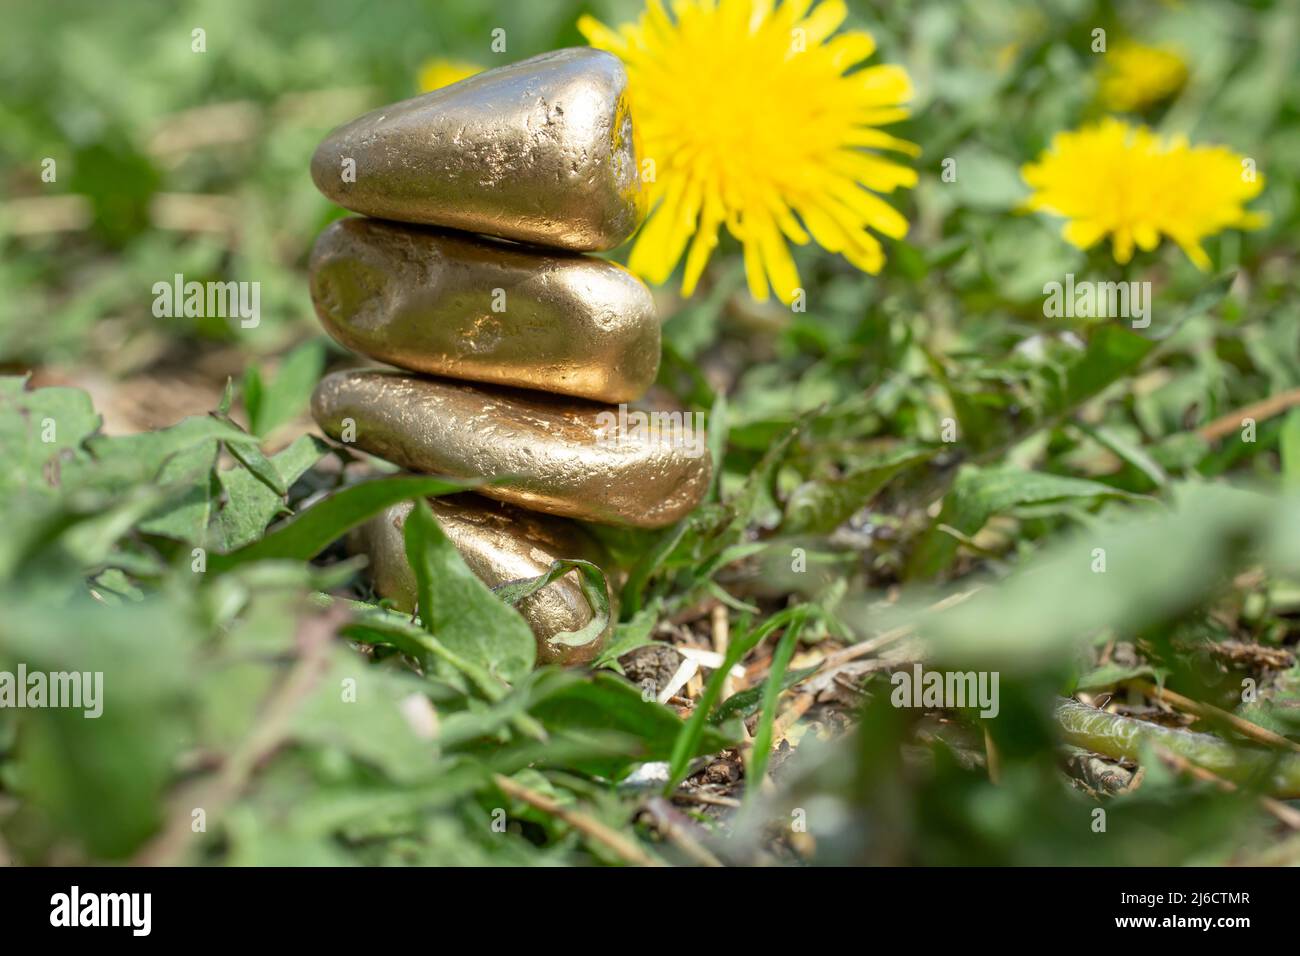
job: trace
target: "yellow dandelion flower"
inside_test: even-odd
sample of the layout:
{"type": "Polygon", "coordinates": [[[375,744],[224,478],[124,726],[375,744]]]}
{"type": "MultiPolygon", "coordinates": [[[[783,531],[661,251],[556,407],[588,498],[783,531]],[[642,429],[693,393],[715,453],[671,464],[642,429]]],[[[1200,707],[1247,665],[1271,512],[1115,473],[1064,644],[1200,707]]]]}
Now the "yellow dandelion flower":
{"type": "Polygon", "coordinates": [[[1100,100],[1108,109],[1120,112],[1136,112],[1161,101],[1181,89],[1187,78],[1187,67],[1181,56],[1171,48],[1150,46],[1132,42],[1124,42],[1117,45],[1104,55],[1098,78],[1100,100]]]}
{"type": "Polygon", "coordinates": [[[1264,182],[1253,163],[1224,146],[1206,145],[1190,146],[1185,136],[1165,140],[1145,126],[1133,126],[1112,117],[1076,131],[1058,133],[1038,161],[1024,166],[1021,174],[1033,191],[1025,206],[1030,210],[1047,212],[1067,218],[1062,234],[1066,240],[1085,250],[1110,235],[1115,261],[1128,263],[1136,246],[1148,252],[1156,247],[1164,234],[1177,243],[1200,270],[1211,266],[1200,240],[1227,228],[1255,229],[1264,223],[1261,215],[1243,209],[1243,205],[1261,192],[1264,182]]]}
{"type": "Polygon", "coordinates": [[[420,70],[418,80],[420,92],[426,93],[455,83],[481,72],[483,68],[471,62],[438,58],[434,58],[423,64],[420,70]]]}
{"type": "Polygon", "coordinates": [[[787,243],[805,244],[811,239],[866,272],[877,273],[885,262],[881,243],[869,230],[897,239],[907,233],[908,221],[877,194],[916,185],[916,171],[873,152],[882,149],[916,156],[920,149],[875,127],[905,119],[912,86],[905,70],[892,64],[855,68],[875,52],[875,40],[865,31],[836,32],[848,13],[842,0],[790,0],[675,0],[671,19],[660,0],[650,0],[638,21],[614,31],[587,15],[577,25],[590,44],[619,56],[627,65],[632,111],[644,157],[654,162],[653,180],[646,176],[651,212],[630,254],[629,268],[653,282],[665,282],[685,254],[683,294],[692,293],[715,246],[721,225],[742,243],[749,289],[756,300],[767,300],[769,285],[784,303],[792,302],[801,283],[787,243]]]}

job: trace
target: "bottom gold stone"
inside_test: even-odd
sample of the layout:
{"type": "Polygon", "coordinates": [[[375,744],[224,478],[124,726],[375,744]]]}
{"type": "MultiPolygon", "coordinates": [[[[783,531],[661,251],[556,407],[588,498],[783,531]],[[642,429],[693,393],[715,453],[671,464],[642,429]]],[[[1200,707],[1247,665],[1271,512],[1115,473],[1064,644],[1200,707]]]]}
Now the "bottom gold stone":
{"type": "MultiPolygon", "coordinates": [[[[427,499],[433,514],[470,569],[490,587],[544,574],[556,559],[582,559],[600,565],[604,559],[600,546],[577,525],[561,519],[540,515],[468,494],[427,499]]],[[[580,630],[592,620],[593,613],[581,589],[576,572],[571,572],[519,602],[517,607],[537,637],[538,663],[579,664],[593,660],[606,641],[618,613],[611,593],[611,623],[595,640],[577,647],[554,640],[558,634],[580,630]]],[[[405,555],[403,525],[413,506],[408,502],[389,508],[356,530],[349,540],[352,551],[368,554],[375,591],[401,610],[410,612],[416,604],[416,583],[405,555]]]]}

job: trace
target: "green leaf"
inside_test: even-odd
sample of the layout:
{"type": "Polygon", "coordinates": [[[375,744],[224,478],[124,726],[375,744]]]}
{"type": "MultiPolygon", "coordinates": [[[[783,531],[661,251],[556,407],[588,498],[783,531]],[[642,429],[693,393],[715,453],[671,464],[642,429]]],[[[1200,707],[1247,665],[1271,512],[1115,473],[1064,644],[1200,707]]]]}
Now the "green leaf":
{"type": "Polygon", "coordinates": [[[963,150],[960,160],[960,175],[948,186],[952,194],[948,201],[975,209],[1002,211],[1015,206],[1024,198],[1027,190],[1014,160],[987,147],[973,146],[963,150]]]}
{"type": "Polygon", "coordinates": [[[249,418],[251,432],[262,437],[303,413],[324,367],[324,347],[318,339],[305,343],[287,355],[281,363],[274,378],[267,384],[263,374],[255,367],[250,367],[245,374],[244,402],[249,418]]]}
{"type": "Polygon", "coordinates": [[[875,461],[859,465],[838,478],[806,483],[796,488],[787,502],[783,531],[794,534],[805,533],[826,533],[832,531],[864,506],[898,474],[933,457],[934,449],[902,449],[875,461]]]}
{"type": "Polygon", "coordinates": [[[81,444],[101,426],[87,392],[71,388],[44,388],[28,391],[23,377],[0,377],[0,458],[5,464],[0,470],[0,508],[20,507],[21,496],[31,495],[52,499],[59,494],[64,466],[86,456],[81,444]]]}
{"type": "Polygon", "coordinates": [[[1202,604],[1250,561],[1257,545],[1277,539],[1277,561],[1289,561],[1286,529],[1268,498],[1221,485],[1174,485],[1176,507],[1171,511],[1156,511],[1081,530],[1033,555],[1006,580],[985,588],[953,608],[921,616],[920,631],[936,656],[957,663],[977,660],[983,668],[1000,668],[1012,674],[1061,663],[1105,628],[1124,638],[1136,638],[1147,628],[1202,604]]]}
{"type": "Polygon", "coordinates": [[[139,528],[145,532],[188,542],[202,541],[221,488],[214,474],[221,442],[230,448],[256,448],[256,439],[232,424],[213,416],[193,416],[162,430],[123,436],[92,436],[84,443],[89,455],[76,457],[65,463],[63,480],[66,487],[133,497],[144,487],[156,486],[168,489],[163,504],[140,520],[139,528]]]}
{"type": "Polygon", "coordinates": [[[1109,497],[1133,498],[1131,494],[1098,482],[1066,476],[1021,470],[1011,466],[984,468],[969,465],[961,470],[953,487],[946,497],[940,513],[918,545],[910,560],[908,572],[911,578],[937,575],[949,565],[956,555],[957,541],[944,528],[951,528],[966,538],[975,535],[991,517],[1009,512],[1019,507],[1067,501],[1093,501],[1109,497]]]}
{"type": "Polygon", "coordinates": [[[1128,441],[1110,429],[1090,426],[1076,421],[1076,426],[1084,433],[1140,472],[1157,488],[1161,488],[1168,484],[1168,476],[1158,462],[1143,448],[1128,441]]]}
{"type": "Polygon", "coordinates": [[[1162,679],[1161,674],[1166,673],[1148,665],[1123,666],[1112,662],[1107,664],[1098,666],[1079,678],[1075,683],[1074,690],[1083,691],[1095,691],[1110,688],[1125,681],[1141,677],[1162,679]]]}
{"type": "Polygon", "coordinates": [[[532,670],[536,657],[536,641],[527,623],[515,609],[504,603],[467,567],[423,500],[417,500],[405,523],[404,529],[407,557],[415,574],[419,613],[424,627],[452,652],[483,667],[490,673],[509,683],[516,682],[532,670]]]}
{"type": "Polygon", "coordinates": [[[996,364],[977,363],[957,380],[949,380],[943,364],[932,361],[932,372],[946,388],[958,418],[962,440],[977,454],[979,462],[1001,459],[1011,447],[1037,431],[1060,423],[1082,405],[1136,369],[1155,347],[1157,342],[1121,325],[1106,324],[1092,327],[1084,351],[1056,345],[1044,361],[1031,361],[1019,354],[996,364]]]}
{"type": "Polygon", "coordinates": [[[805,620],[802,615],[792,619],[781,638],[773,655],[768,678],[765,684],[760,718],[755,728],[750,763],[747,773],[746,799],[753,800],[758,796],[769,760],[778,699],[783,690],[783,681],[805,620]]]}
{"type": "Polygon", "coordinates": [[[680,521],[674,526],[659,533],[653,545],[648,548],[628,573],[621,595],[622,606],[629,612],[634,614],[639,612],[646,584],[689,533],[699,528],[703,521],[698,512],[680,521]]]}
{"type": "MultiPolygon", "coordinates": [[[[615,778],[636,763],[668,759],[685,726],[671,710],[652,700],[645,700],[640,690],[624,679],[607,671],[596,671],[588,679],[574,680],[566,676],[552,676],[538,690],[539,700],[529,709],[552,734],[564,734],[570,742],[586,740],[606,745],[593,747],[594,753],[580,760],[581,770],[615,778]],[[621,740],[621,751],[608,752],[608,744],[621,740]]],[[[701,728],[689,756],[713,752],[733,744],[733,738],[716,727],[701,728]]]]}
{"type": "Polygon", "coordinates": [[[278,471],[264,454],[253,444],[234,444],[227,446],[230,453],[244,468],[278,496],[285,496],[288,492],[288,488],[278,471]]]}
{"type": "Polygon", "coordinates": [[[1285,418],[1279,438],[1279,450],[1283,484],[1293,488],[1300,487],[1300,408],[1293,408],[1285,418]]]}
{"type": "Polygon", "coordinates": [[[714,547],[715,552],[736,543],[744,537],[745,530],[752,524],[761,520],[761,514],[766,507],[775,510],[773,489],[777,473],[793,445],[803,432],[813,415],[809,414],[801,418],[769,447],[741,490],[729,504],[732,514],[731,520],[714,547]]]}
{"type": "Polygon", "coordinates": [[[390,610],[354,602],[359,614],[352,622],[340,629],[341,633],[353,640],[369,644],[388,645],[428,665],[441,660],[470,679],[488,700],[498,701],[506,694],[507,686],[478,663],[452,651],[424,629],[410,622],[406,616],[390,610]]]}
{"type": "MultiPolygon", "coordinates": [[[[756,684],[729,697],[720,704],[709,717],[709,722],[716,725],[735,717],[745,718],[757,712],[763,701],[770,678],[765,678],[756,684]]],[[[817,664],[786,673],[779,684],[784,691],[810,677],[820,669],[821,665],[817,664]]]]}
{"type": "MultiPolygon", "coordinates": [[[[238,467],[219,472],[218,479],[221,485],[223,504],[214,516],[209,530],[210,540],[215,547],[227,551],[243,546],[261,536],[269,523],[288,509],[283,496],[272,489],[271,483],[256,476],[246,467],[238,467]]],[[[269,464],[274,468],[278,483],[286,488],[292,485],[328,451],[328,445],[314,436],[304,435],[270,459],[269,464]]]]}
{"type": "Polygon", "coordinates": [[[546,572],[530,579],[502,584],[493,589],[498,598],[513,606],[570,571],[578,571],[581,590],[592,612],[592,620],[579,631],[559,632],[549,637],[548,642],[573,647],[581,647],[601,638],[610,624],[610,606],[608,584],[604,572],[593,563],[577,559],[560,559],[553,562],[546,572]]]}
{"type": "Polygon", "coordinates": [[[228,417],[234,401],[235,393],[235,388],[233,379],[228,376],[220,399],[216,411],[217,416],[228,417]]]}
{"type": "Polygon", "coordinates": [[[657,601],[639,611],[628,621],[616,625],[610,640],[592,665],[595,668],[608,667],[621,673],[622,669],[618,662],[619,658],[640,647],[654,643],[652,635],[661,613],[661,604],[657,601]]]}
{"type": "Polygon", "coordinates": [[[718,391],[708,418],[708,443],[712,464],[713,472],[707,500],[716,501],[720,498],[725,456],[726,442],[729,429],[727,400],[724,392],[718,391]]]}
{"type": "Polygon", "coordinates": [[[139,525],[141,531],[187,542],[202,542],[209,521],[213,502],[217,496],[219,486],[214,474],[220,449],[217,440],[205,440],[176,452],[167,457],[154,479],[160,485],[178,485],[181,493],[139,525]]]}
{"type": "Polygon", "coordinates": [[[428,477],[399,476],[366,481],[335,492],[287,521],[260,539],[228,553],[211,555],[208,561],[209,573],[219,573],[252,561],[287,559],[310,560],[348,531],[389,506],[413,498],[443,495],[466,489],[471,483],[428,477]]]}
{"type": "Polygon", "coordinates": [[[55,605],[33,594],[6,592],[4,614],[0,616],[0,671],[13,673],[20,662],[30,671],[76,673],[83,681],[85,705],[97,704],[99,715],[88,719],[84,714],[94,706],[2,709],[6,721],[17,721],[22,742],[0,765],[22,780],[21,795],[71,839],[97,857],[124,858],[156,829],[165,811],[166,788],[185,740],[176,730],[186,722],[185,696],[202,675],[197,667],[200,632],[178,593],[107,608],[83,593],[67,604],[55,605]]]}
{"type": "Polygon", "coordinates": [[[426,688],[418,678],[407,673],[374,667],[368,659],[342,647],[331,656],[330,667],[294,718],[292,734],[299,740],[338,749],[383,771],[390,779],[406,783],[433,779],[437,749],[434,740],[421,738],[403,714],[401,707],[405,698],[421,695],[426,688]]]}
{"type": "Polygon", "coordinates": [[[1154,349],[1154,342],[1125,327],[1117,325],[1103,325],[1093,330],[1083,356],[1068,368],[1065,388],[1055,412],[1063,414],[1102,392],[1106,388],[1136,367],[1154,349]]]}
{"type": "Polygon", "coordinates": [[[674,743],[670,758],[669,779],[664,792],[669,796],[686,777],[691,759],[699,752],[706,733],[710,713],[720,697],[728,673],[750,650],[778,628],[790,626],[798,620],[800,628],[812,610],[807,606],[799,606],[778,612],[744,636],[732,641],[729,645],[722,665],[713,672],[691,716],[683,726],[674,743]]]}
{"type": "Polygon", "coordinates": [[[163,504],[139,521],[140,531],[188,542],[201,542],[220,488],[214,476],[221,442],[228,442],[230,447],[241,446],[253,447],[256,440],[233,425],[209,416],[194,416],[163,430],[126,436],[94,436],[85,443],[90,457],[73,461],[63,474],[69,488],[89,489],[126,496],[136,496],[142,488],[154,486],[168,490],[163,504]]]}

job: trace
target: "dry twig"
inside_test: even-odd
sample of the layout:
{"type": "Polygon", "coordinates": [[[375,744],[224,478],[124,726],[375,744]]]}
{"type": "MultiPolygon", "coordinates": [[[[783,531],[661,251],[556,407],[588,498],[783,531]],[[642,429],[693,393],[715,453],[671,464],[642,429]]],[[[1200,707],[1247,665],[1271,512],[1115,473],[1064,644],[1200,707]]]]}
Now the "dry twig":
{"type": "Polygon", "coordinates": [[[1300,388],[1293,388],[1221,416],[1197,430],[1196,434],[1206,442],[1215,442],[1240,429],[1245,419],[1253,419],[1257,421],[1274,417],[1300,404],[1300,388]]]}
{"type": "Polygon", "coordinates": [[[502,792],[560,820],[590,839],[602,844],[628,863],[641,866],[664,866],[662,862],[651,856],[636,843],[594,818],[580,811],[564,807],[551,798],[501,774],[493,774],[493,781],[502,792]]]}
{"type": "Polygon", "coordinates": [[[1274,732],[1212,705],[1198,702],[1165,688],[1158,688],[1146,680],[1134,680],[1129,683],[1149,696],[1166,702],[1180,709],[1198,716],[1226,723],[1243,736],[1268,746],[1300,752],[1300,744],[1274,732]]]}

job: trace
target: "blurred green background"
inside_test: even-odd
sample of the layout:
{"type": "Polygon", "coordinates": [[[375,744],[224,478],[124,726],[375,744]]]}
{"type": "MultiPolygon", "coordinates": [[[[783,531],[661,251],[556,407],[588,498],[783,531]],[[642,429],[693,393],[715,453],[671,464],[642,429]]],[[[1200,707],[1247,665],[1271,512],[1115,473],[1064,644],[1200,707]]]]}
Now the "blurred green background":
{"type": "Polygon", "coordinates": [[[327,130],[365,110],[418,93],[418,70],[430,57],[459,57],[490,66],[581,41],[573,25],[582,4],[400,3],[378,12],[371,3],[227,2],[164,4],[130,0],[114,3],[5,3],[2,54],[5,91],[0,109],[0,185],[5,199],[0,219],[5,252],[0,278],[0,355],[9,369],[87,364],[110,378],[126,377],[169,362],[185,364],[204,347],[233,343],[246,356],[271,354],[315,333],[302,267],[316,233],[340,212],[314,190],[306,170],[311,151],[327,130]],[[263,323],[257,330],[233,330],[222,320],[153,319],[150,287],[178,272],[197,280],[234,278],[261,283],[263,323]],[[490,52],[491,29],[508,28],[507,53],[490,52]],[[44,158],[56,160],[57,181],[41,181],[44,158]],[[206,53],[192,51],[193,29],[205,30],[206,53]]]}
{"type": "MultiPolygon", "coordinates": [[[[302,268],[314,236],[338,211],[311,188],[306,159],[324,131],[364,110],[415,93],[420,66],[441,56],[492,66],[581,41],[573,23],[586,11],[613,25],[640,13],[635,0],[595,2],[402,2],[377,10],[365,2],[78,3],[58,0],[40,4],[8,2],[0,48],[0,191],[0,358],[11,371],[47,366],[88,370],[110,379],[193,365],[209,346],[231,345],[246,357],[276,354],[315,332],[302,268]],[[262,325],[245,331],[218,319],[153,318],[151,286],[181,271],[188,278],[254,280],[262,283],[262,325]],[[507,52],[491,52],[491,30],[506,29],[507,52]],[[191,30],[206,30],[206,53],[191,52],[191,30]],[[57,181],[42,182],[42,161],[57,162],[57,181]]],[[[1099,115],[1090,30],[1105,27],[1113,44],[1123,38],[1175,45],[1185,52],[1191,78],[1179,97],[1147,117],[1161,129],[1185,131],[1195,140],[1222,142],[1255,159],[1270,184],[1257,204],[1273,218],[1266,232],[1228,235],[1211,246],[1219,268],[1259,261],[1265,284],[1287,281],[1289,263],[1269,255],[1295,231],[1300,132],[1295,121],[1297,29],[1295,3],[1095,3],[1090,0],[853,3],[847,27],[871,28],[881,47],[874,62],[900,62],[910,71],[917,89],[914,120],[893,130],[923,145],[921,186],[894,196],[914,225],[907,243],[891,248],[884,282],[870,279],[813,250],[800,250],[804,273],[822,281],[808,313],[771,340],[829,348],[853,339],[864,305],[916,323],[941,321],[972,340],[1012,317],[1034,323],[1043,283],[1095,262],[1057,239],[1055,223],[1012,212],[1024,193],[1017,168],[1037,155],[1055,132],[1099,115]],[[939,181],[943,158],[959,159],[957,182],[939,181]]],[[[691,354],[714,341],[713,308],[669,323],[669,337],[691,354]]],[[[1173,249],[1146,260],[1165,282],[1191,284],[1199,278],[1173,249]]],[[[805,381],[794,398],[806,406],[835,386],[805,381]]],[[[716,258],[712,285],[726,288],[735,259],[716,258]]],[[[212,360],[215,379],[231,371],[229,357],[212,360]]]]}

